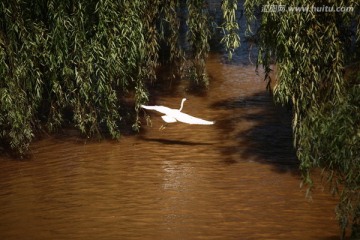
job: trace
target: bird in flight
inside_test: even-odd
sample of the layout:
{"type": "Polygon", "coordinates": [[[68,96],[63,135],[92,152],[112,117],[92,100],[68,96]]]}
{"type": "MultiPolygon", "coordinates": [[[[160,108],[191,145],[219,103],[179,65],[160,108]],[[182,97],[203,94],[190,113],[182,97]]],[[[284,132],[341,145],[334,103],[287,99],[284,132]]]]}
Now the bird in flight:
{"type": "MultiPolygon", "coordinates": [[[[181,105],[179,109],[173,109],[163,106],[151,106],[141,105],[142,108],[150,110],[154,110],[164,114],[166,115],[161,116],[163,120],[167,123],[181,122],[189,124],[211,125],[214,124],[214,121],[209,121],[191,116],[191,115],[181,112],[182,109],[185,101],[188,99],[184,98],[183,98],[181,102],[181,105]]],[[[161,129],[166,128],[163,126],[159,128],[161,129]]]]}

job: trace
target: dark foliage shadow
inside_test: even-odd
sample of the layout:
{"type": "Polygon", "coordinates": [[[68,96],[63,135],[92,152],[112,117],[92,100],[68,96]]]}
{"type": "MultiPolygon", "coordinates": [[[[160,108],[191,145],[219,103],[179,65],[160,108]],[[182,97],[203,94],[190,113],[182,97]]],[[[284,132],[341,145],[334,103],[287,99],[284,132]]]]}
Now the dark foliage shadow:
{"type": "Polygon", "coordinates": [[[146,86],[148,91],[152,93],[152,95],[171,96],[175,93],[176,93],[179,86],[181,82],[181,77],[179,74],[175,65],[167,64],[163,64],[157,69],[156,74],[157,78],[153,81],[147,82],[146,86]]]}
{"type": "MultiPolygon", "coordinates": [[[[231,98],[223,101],[216,102],[210,107],[224,111],[223,118],[219,119],[215,125],[220,133],[221,138],[228,136],[235,139],[236,144],[220,146],[219,150],[224,157],[225,163],[232,164],[236,163],[241,159],[249,159],[249,161],[254,161],[266,164],[271,164],[277,172],[294,172],[298,170],[298,161],[292,143],[291,112],[273,103],[271,93],[264,91],[248,97],[231,98]],[[242,130],[241,126],[249,125],[252,126],[242,130]]],[[[219,140],[224,142],[224,139],[219,140]]]]}

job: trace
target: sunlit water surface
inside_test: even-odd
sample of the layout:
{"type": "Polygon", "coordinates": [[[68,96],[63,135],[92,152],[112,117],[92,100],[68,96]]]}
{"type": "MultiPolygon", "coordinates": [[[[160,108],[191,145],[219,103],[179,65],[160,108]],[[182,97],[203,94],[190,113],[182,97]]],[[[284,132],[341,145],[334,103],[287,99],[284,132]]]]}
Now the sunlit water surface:
{"type": "Polygon", "coordinates": [[[89,141],[69,136],[54,136],[35,142],[32,146],[32,159],[18,161],[2,156],[0,162],[0,240],[31,239],[242,239],[337,239],[339,229],[334,214],[335,200],[319,187],[314,191],[312,202],[305,198],[305,189],[299,189],[300,179],[297,162],[292,146],[289,112],[273,105],[270,94],[265,91],[266,82],[256,74],[254,66],[240,63],[229,64],[220,56],[212,54],[208,62],[208,70],[211,81],[208,92],[202,95],[190,94],[185,81],[167,94],[153,96],[150,103],[178,108],[182,97],[188,98],[183,111],[198,117],[216,121],[215,125],[207,126],[189,125],[178,123],[168,125],[165,130],[159,131],[162,121],[158,114],[150,112],[152,126],[145,126],[138,135],[124,136],[118,141],[89,141]]]}

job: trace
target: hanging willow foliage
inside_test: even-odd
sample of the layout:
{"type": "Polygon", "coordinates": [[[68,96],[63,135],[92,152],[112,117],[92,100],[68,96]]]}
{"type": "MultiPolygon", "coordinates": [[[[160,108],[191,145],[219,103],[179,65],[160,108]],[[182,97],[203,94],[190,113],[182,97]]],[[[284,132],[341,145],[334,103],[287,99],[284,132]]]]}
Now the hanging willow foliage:
{"type": "MultiPolygon", "coordinates": [[[[134,90],[135,110],[139,110],[139,105],[147,100],[147,93],[143,82],[150,77],[147,72],[151,72],[153,79],[156,66],[156,41],[155,50],[147,45],[149,39],[144,39],[150,28],[154,26],[152,16],[143,21],[146,8],[142,1],[123,1],[115,2],[103,0],[95,1],[25,1],[15,0],[1,3],[0,13],[1,17],[0,33],[1,45],[0,51],[1,61],[0,65],[1,83],[0,87],[1,115],[0,119],[1,127],[0,138],[21,154],[25,153],[34,134],[34,127],[38,126],[39,121],[45,121],[50,132],[64,124],[65,118],[64,114],[70,110],[71,122],[86,136],[99,135],[103,125],[114,139],[119,136],[120,106],[124,93],[134,90]]],[[[133,128],[138,128],[139,124],[137,114],[133,128]]]]}
{"type": "Polygon", "coordinates": [[[337,209],[337,214],[344,237],[346,229],[350,224],[353,228],[353,235],[359,235],[360,221],[360,174],[359,163],[360,149],[359,94],[360,74],[359,69],[351,79],[345,79],[344,74],[345,66],[350,63],[360,61],[360,53],[359,5],[358,1],[323,1],[320,5],[308,0],[297,1],[296,4],[290,1],[281,1],[281,9],[271,1],[258,0],[245,2],[247,17],[253,21],[258,17],[261,24],[256,33],[259,40],[259,55],[258,63],[264,65],[267,77],[271,70],[270,66],[271,60],[275,59],[278,73],[274,94],[275,100],[280,103],[291,105],[293,110],[293,122],[294,142],[300,162],[304,183],[312,187],[311,170],[316,167],[322,168],[333,192],[339,194],[340,200],[337,209]],[[324,5],[338,7],[352,7],[352,11],[327,11],[319,12],[311,10],[324,5]],[[257,16],[253,13],[260,11],[261,15],[257,16]],[[299,11],[295,11],[292,7],[299,7],[299,11]],[[309,9],[308,11],[300,9],[301,7],[309,9]]]}
{"type": "Polygon", "coordinates": [[[233,0],[223,0],[222,3],[221,7],[223,12],[223,16],[225,20],[222,27],[225,33],[224,38],[220,41],[224,44],[226,51],[227,49],[229,59],[231,59],[234,52],[240,45],[239,28],[239,26],[237,22],[236,13],[238,2],[239,1],[233,0]]]}
{"type": "Polygon", "coordinates": [[[170,67],[172,71],[172,76],[182,76],[184,67],[185,57],[185,52],[181,44],[180,35],[180,18],[182,17],[180,13],[182,8],[180,1],[176,0],[169,0],[171,1],[166,1],[160,4],[160,15],[161,13],[160,30],[161,40],[165,42],[166,45],[169,49],[169,59],[168,67],[170,67]]]}
{"type": "MultiPolygon", "coordinates": [[[[121,136],[119,127],[123,122],[128,123],[128,103],[133,104],[133,129],[138,130],[140,126],[139,111],[140,105],[148,100],[147,84],[156,81],[156,73],[161,63],[171,64],[177,72],[173,76],[185,76],[185,61],[190,62],[191,81],[200,86],[208,86],[208,77],[205,70],[205,62],[209,49],[210,30],[207,5],[205,0],[156,0],[152,1],[138,0],[109,1],[105,0],[78,1],[68,0],[10,0],[0,2],[0,143],[9,146],[22,156],[28,149],[30,143],[39,129],[52,132],[66,125],[77,127],[84,136],[98,136],[105,131],[113,138],[121,136]],[[159,52],[164,48],[163,44],[168,50],[167,59],[160,59],[159,52]],[[187,21],[180,22],[187,17],[187,21]]],[[[224,20],[232,22],[223,26],[234,26],[234,3],[226,6],[222,10],[232,13],[224,20]]],[[[229,40],[225,40],[227,46],[237,46],[229,40]]],[[[226,28],[232,34],[231,28],[226,28]]]]}
{"type": "Polygon", "coordinates": [[[209,48],[210,29],[209,27],[207,10],[205,7],[205,0],[187,0],[188,16],[187,23],[189,28],[188,35],[188,40],[191,46],[192,60],[192,68],[190,68],[191,74],[191,78],[196,80],[196,82],[206,86],[208,85],[208,78],[207,74],[205,70],[205,60],[208,54],[209,48]]]}

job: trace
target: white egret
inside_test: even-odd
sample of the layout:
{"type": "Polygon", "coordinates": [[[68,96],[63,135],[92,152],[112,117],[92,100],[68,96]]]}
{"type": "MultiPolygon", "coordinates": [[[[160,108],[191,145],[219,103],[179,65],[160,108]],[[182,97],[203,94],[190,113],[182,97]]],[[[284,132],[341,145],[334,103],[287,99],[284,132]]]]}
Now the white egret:
{"type": "Polygon", "coordinates": [[[181,122],[189,124],[193,124],[210,125],[214,124],[214,121],[209,121],[194,117],[185,113],[181,112],[182,109],[185,101],[188,99],[184,98],[183,98],[181,102],[181,105],[179,109],[173,109],[163,106],[151,106],[141,105],[142,108],[150,110],[154,110],[164,114],[166,115],[160,117],[167,123],[181,122]]]}

